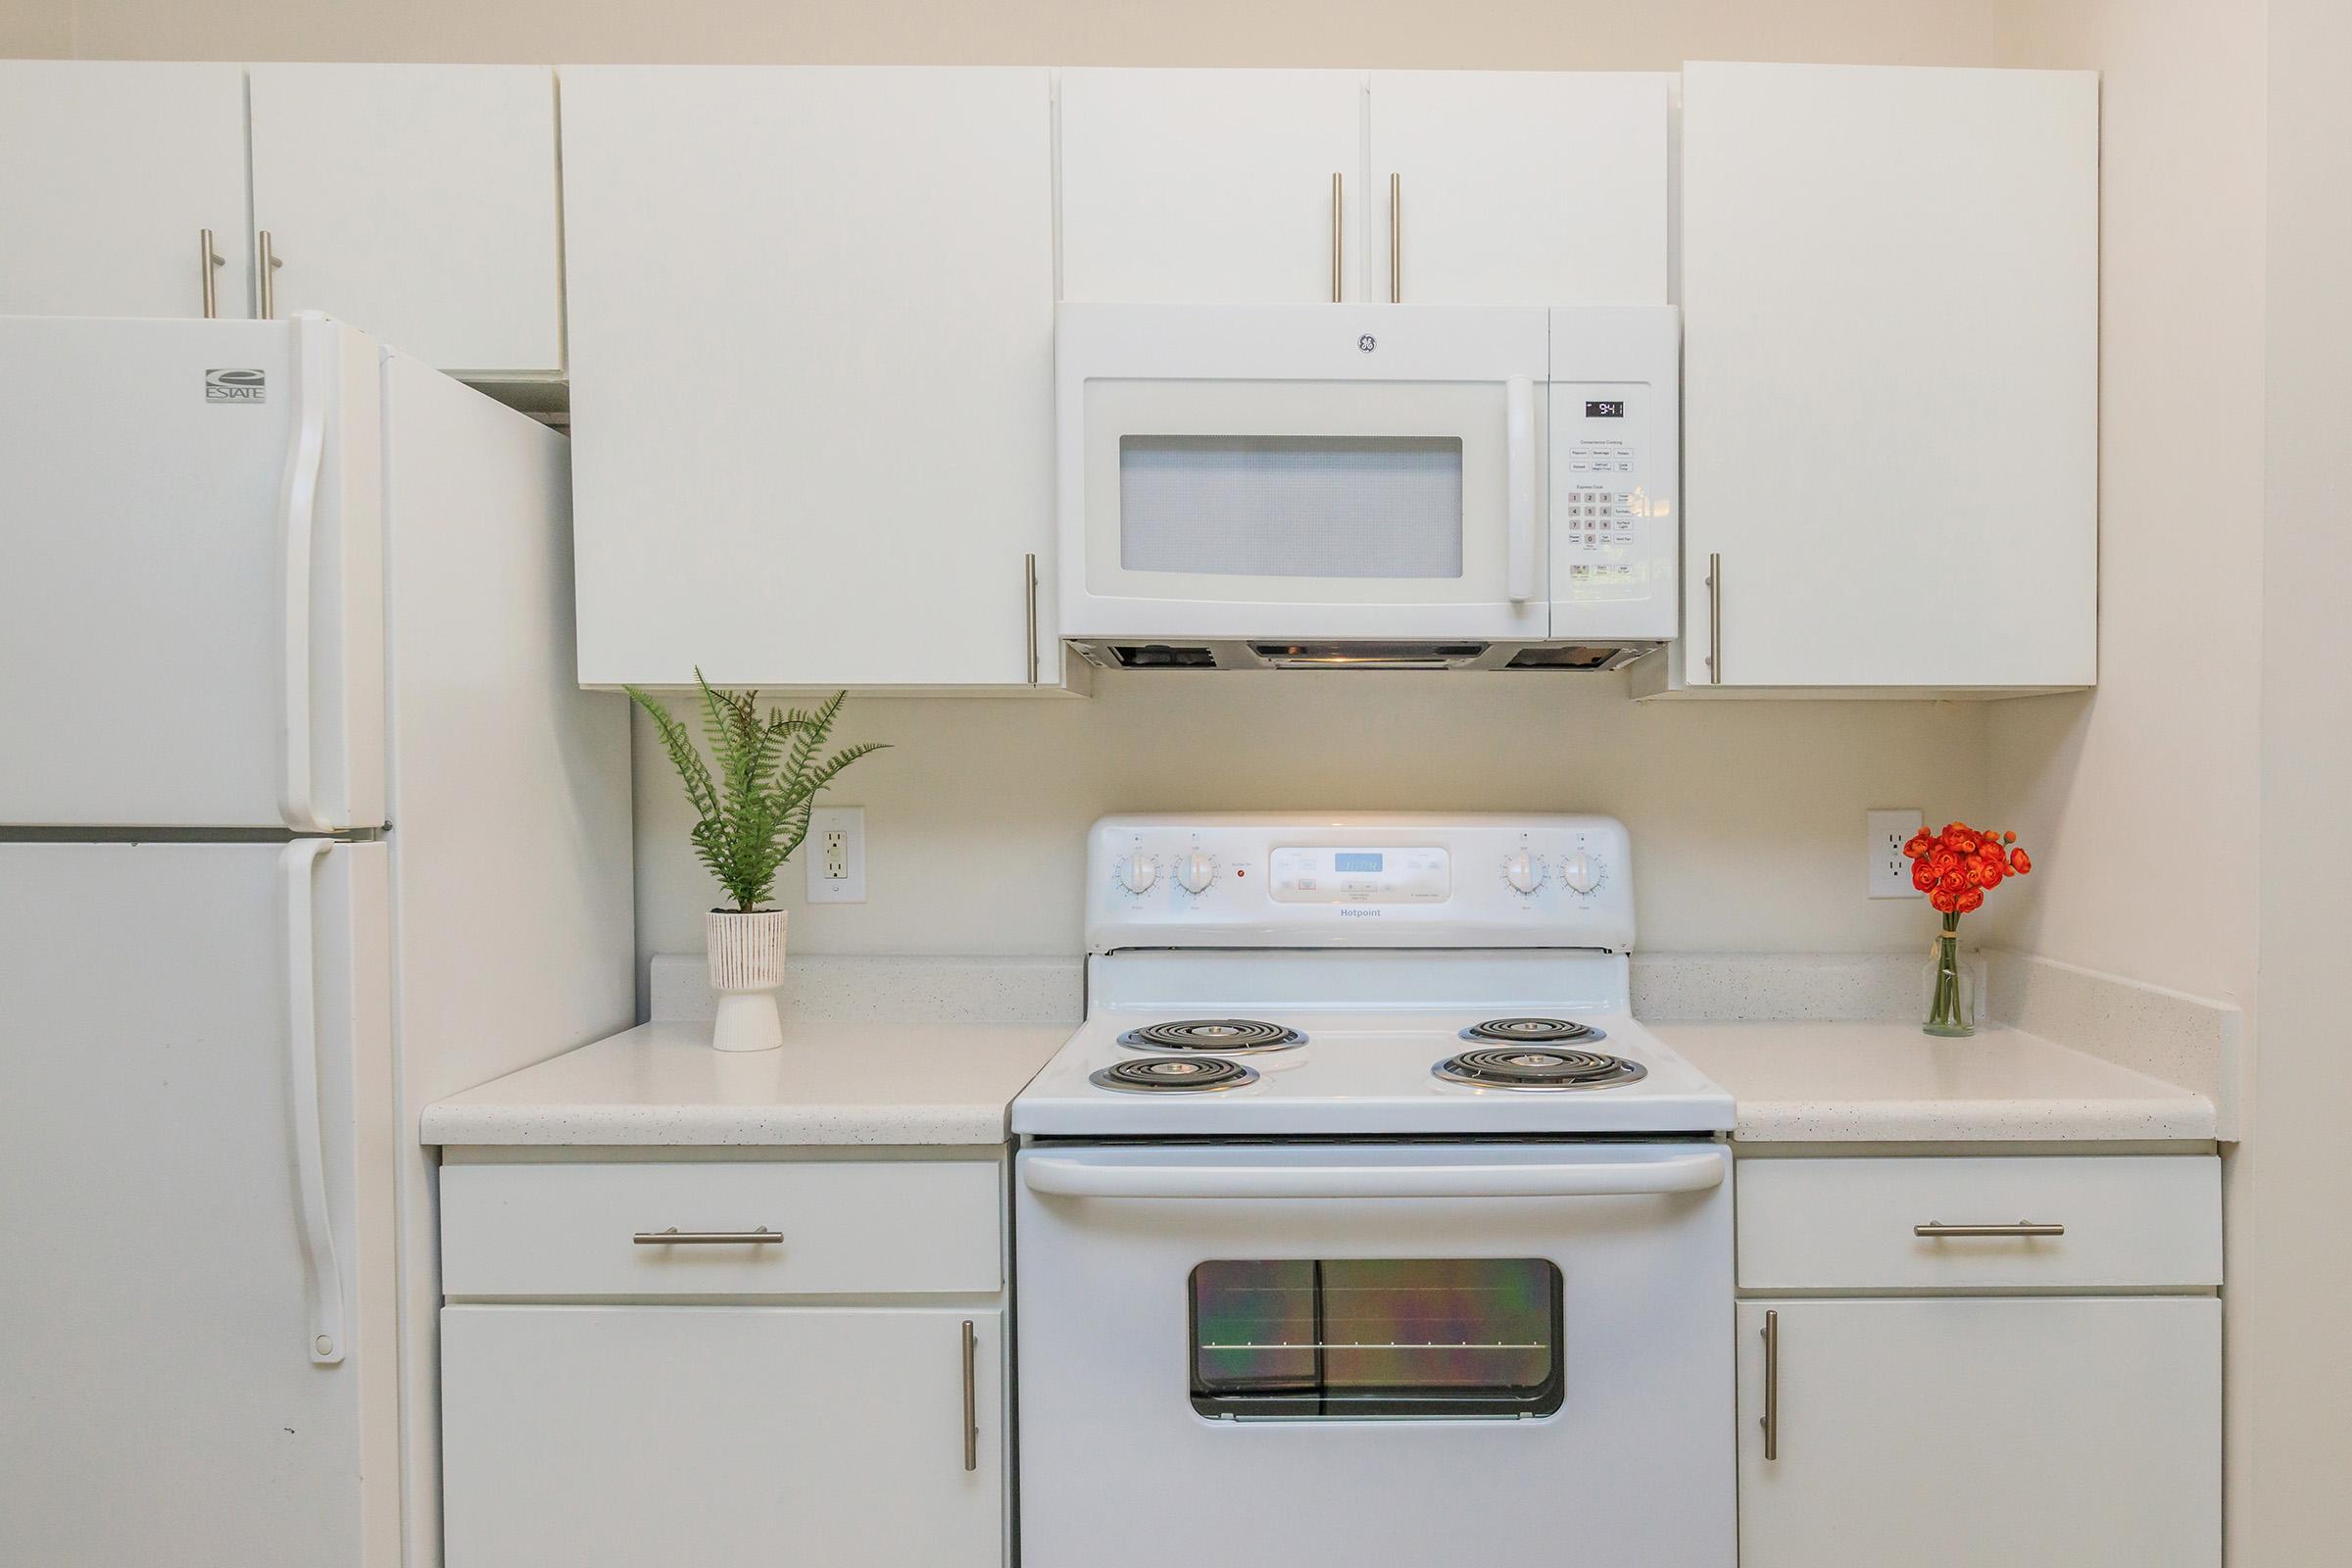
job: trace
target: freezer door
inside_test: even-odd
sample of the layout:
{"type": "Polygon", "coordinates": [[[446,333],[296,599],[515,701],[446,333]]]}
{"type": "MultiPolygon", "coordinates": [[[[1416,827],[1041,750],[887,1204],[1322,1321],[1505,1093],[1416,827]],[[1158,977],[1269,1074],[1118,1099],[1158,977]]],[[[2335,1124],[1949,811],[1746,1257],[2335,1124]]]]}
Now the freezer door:
{"type": "Polygon", "coordinates": [[[11,765],[0,772],[0,826],[282,827],[318,832],[384,821],[379,387],[375,346],[342,325],[314,317],[261,322],[0,318],[0,732],[12,737],[11,765]]]}
{"type": "Polygon", "coordinates": [[[235,1563],[253,1568],[391,1567],[398,1549],[397,1360],[392,1315],[385,847],[311,839],[287,844],[0,843],[0,1193],[4,1193],[10,1258],[0,1277],[0,1457],[9,1502],[0,1511],[0,1562],[61,1564],[235,1563]]]}

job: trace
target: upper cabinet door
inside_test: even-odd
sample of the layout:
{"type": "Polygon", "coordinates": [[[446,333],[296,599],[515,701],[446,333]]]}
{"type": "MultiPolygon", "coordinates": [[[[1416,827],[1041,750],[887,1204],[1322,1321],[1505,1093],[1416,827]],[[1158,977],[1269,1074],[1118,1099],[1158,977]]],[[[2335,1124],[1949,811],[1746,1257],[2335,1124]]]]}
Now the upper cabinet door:
{"type": "Polygon", "coordinates": [[[445,371],[478,377],[557,374],[564,368],[554,73],[543,66],[257,65],[250,67],[254,223],[272,237],[274,315],[317,309],[335,316],[445,371]]]}
{"type": "Polygon", "coordinates": [[[1362,203],[1362,77],[1343,71],[1073,69],[1060,73],[1061,296],[1080,301],[1224,303],[1329,301],[1338,289],[1349,301],[1369,298],[1357,273],[1356,216],[1362,203]]]}
{"type": "Polygon", "coordinates": [[[218,317],[250,317],[252,242],[247,230],[244,74],[240,65],[43,61],[0,61],[0,314],[197,318],[207,314],[208,278],[218,317]],[[206,256],[201,237],[209,229],[217,265],[206,256]]]}
{"type": "Polygon", "coordinates": [[[1668,257],[1670,74],[1632,73],[1381,72],[1369,76],[1370,186],[1364,206],[1366,268],[1375,299],[1409,303],[1656,305],[1669,301],[1668,257]]]}
{"type": "Polygon", "coordinates": [[[1012,685],[1059,678],[1053,632],[1053,227],[1050,84],[1042,69],[612,68],[564,71],[564,161],[580,674],[586,683],[690,684],[697,666],[720,684],[1012,685]]]}
{"type": "Polygon", "coordinates": [[[1748,687],[2023,688],[2088,685],[2095,677],[2097,387],[2097,82],[2093,74],[1929,68],[1690,65],[1684,74],[1682,277],[1685,329],[1686,679],[1748,687]],[[1719,555],[1720,647],[1710,634],[1708,562],[1719,555]]]}

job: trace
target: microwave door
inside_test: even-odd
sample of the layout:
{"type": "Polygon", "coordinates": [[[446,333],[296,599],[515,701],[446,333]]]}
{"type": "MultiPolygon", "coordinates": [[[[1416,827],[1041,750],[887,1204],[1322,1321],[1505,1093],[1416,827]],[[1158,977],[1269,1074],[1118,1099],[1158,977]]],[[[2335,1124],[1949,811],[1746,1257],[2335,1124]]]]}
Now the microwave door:
{"type": "Polygon", "coordinates": [[[1543,638],[1550,626],[1542,479],[1544,386],[1531,377],[1482,381],[1328,381],[1094,379],[1084,386],[1083,591],[1064,621],[1070,635],[1349,639],[1543,638]]]}

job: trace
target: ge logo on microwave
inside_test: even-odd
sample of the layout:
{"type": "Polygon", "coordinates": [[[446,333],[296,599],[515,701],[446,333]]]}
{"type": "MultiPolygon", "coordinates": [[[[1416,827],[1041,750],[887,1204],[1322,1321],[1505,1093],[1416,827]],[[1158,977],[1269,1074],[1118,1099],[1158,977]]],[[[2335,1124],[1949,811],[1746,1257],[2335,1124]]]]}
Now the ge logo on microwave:
{"type": "Polygon", "coordinates": [[[1370,333],[1359,336],[1357,346],[1361,352],[1370,353],[1376,349],[1376,337],[1370,333]]]}

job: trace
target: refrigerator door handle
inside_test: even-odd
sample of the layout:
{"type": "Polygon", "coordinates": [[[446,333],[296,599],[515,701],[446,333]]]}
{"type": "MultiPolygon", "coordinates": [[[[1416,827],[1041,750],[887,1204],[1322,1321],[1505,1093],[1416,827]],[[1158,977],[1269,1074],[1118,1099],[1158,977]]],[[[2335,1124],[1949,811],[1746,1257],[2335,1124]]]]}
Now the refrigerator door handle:
{"type": "Polygon", "coordinates": [[[301,1236],[310,1315],[309,1359],[317,1365],[335,1365],[343,1360],[345,1305],[326,1186],[318,1057],[317,1001],[313,875],[317,864],[334,845],[329,841],[311,839],[288,843],[279,854],[278,867],[283,889],[290,1098],[300,1204],[301,1236]]]}
{"type": "Polygon", "coordinates": [[[332,328],[322,318],[307,313],[293,318],[293,399],[298,422],[289,452],[280,501],[282,703],[280,715],[283,766],[280,806],[284,825],[297,832],[332,832],[317,802],[313,747],[313,579],[318,507],[332,375],[332,328]]]}

